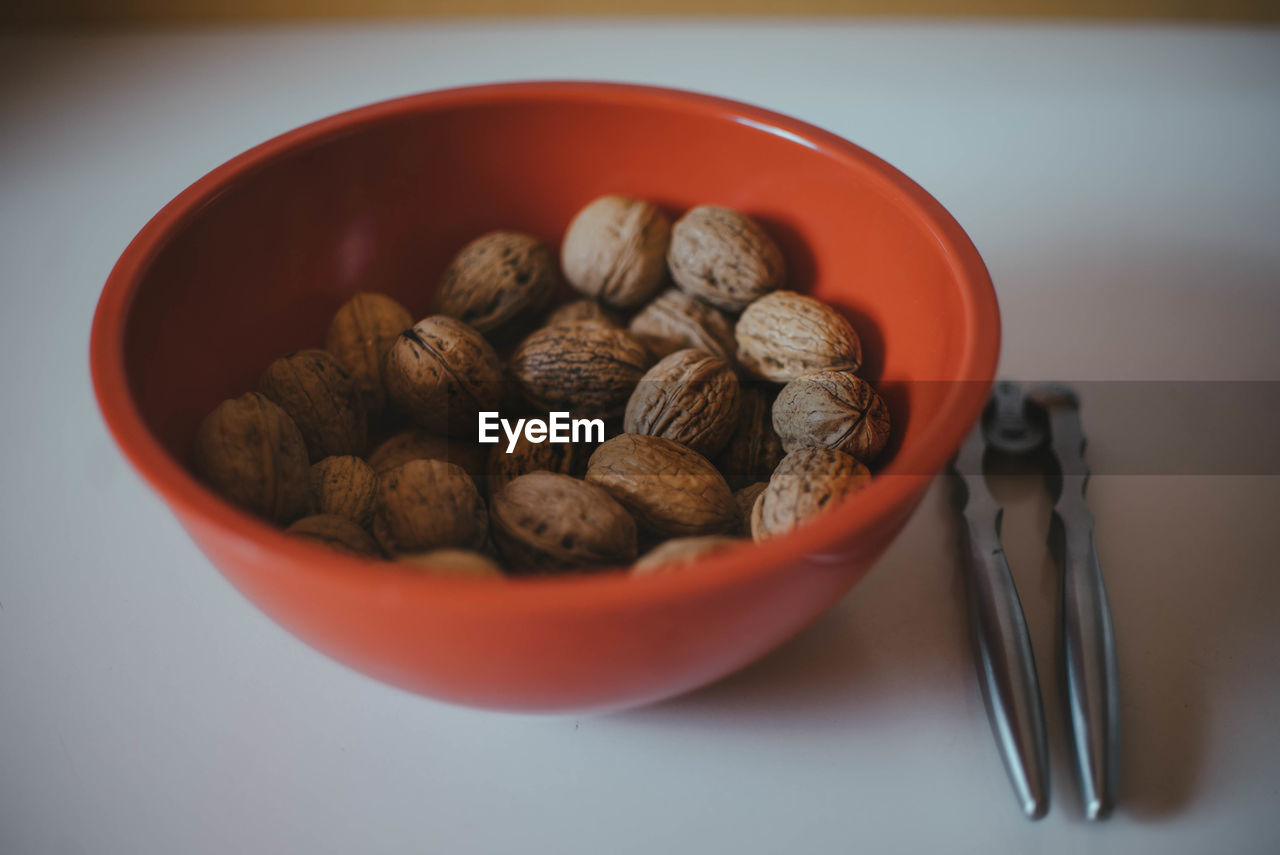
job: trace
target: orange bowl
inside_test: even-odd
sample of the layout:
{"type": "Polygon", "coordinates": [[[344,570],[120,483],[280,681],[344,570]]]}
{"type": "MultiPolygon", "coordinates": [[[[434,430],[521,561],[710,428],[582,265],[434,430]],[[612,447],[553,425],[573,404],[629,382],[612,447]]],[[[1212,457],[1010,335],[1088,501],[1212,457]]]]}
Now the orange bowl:
{"type": "Polygon", "coordinates": [[[722,677],[780,644],[818,616],[863,576],[901,528],[982,408],[997,362],[1000,319],[989,275],[967,235],[936,201],[902,174],[867,152],[811,125],[742,103],[666,89],[611,84],[554,82],[483,86],[427,93],[352,110],[279,136],[216,168],[163,208],[128,246],[106,282],[92,327],[91,370],[100,407],[117,443],[215,565],[246,597],[303,641],[363,673],[415,692],[460,704],[523,711],[583,711],[624,708],[672,696],[722,677]],[[422,317],[439,274],[458,247],[485,230],[513,227],[557,245],[570,218],[586,201],[610,191],[654,200],[674,214],[701,202],[734,206],[762,220],[787,254],[791,284],[844,309],[863,337],[867,374],[882,388],[896,422],[892,455],[868,488],[792,534],[718,553],[683,571],[635,578],[623,573],[485,582],[433,577],[330,552],[285,534],[228,504],[192,477],[185,463],[197,424],[218,401],[252,388],[261,369],[280,354],[319,343],[333,311],[355,291],[386,291],[422,317]]]}

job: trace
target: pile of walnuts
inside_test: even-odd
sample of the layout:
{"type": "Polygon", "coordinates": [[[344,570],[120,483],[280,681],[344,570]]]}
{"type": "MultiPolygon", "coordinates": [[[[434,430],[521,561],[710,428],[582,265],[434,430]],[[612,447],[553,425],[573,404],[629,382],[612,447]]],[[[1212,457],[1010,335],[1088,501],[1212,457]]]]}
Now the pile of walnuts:
{"type": "Polygon", "coordinates": [[[886,403],[861,377],[860,338],[842,314],[815,299],[786,289],[784,255],[758,222],[727,207],[697,206],[673,224],[659,208],[643,200],[607,195],[581,209],[567,229],[559,259],[539,240],[516,232],[491,232],[464,246],[441,277],[430,316],[417,321],[391,296],[357,293],[334,316],[322,348],[289,353],[267,367],[254,391],[224,402],[204,419],[195,438],[192,461],[198,475],[228,500],[303,537],[357,555],[393,558],[431,571],[483,576],[630,566],[638,573],[675,567],[750,535],[757,540],[786,531],[864,486],[891,432],[886,403]],[[486,446],[477,443],[477,413],[497,410],[505,419],[567,410],[575,418],[602,418],[608,438],[593,445],[517,441],[486,446]],[[563,276],[578,297],[556,306],[563,276]]]}

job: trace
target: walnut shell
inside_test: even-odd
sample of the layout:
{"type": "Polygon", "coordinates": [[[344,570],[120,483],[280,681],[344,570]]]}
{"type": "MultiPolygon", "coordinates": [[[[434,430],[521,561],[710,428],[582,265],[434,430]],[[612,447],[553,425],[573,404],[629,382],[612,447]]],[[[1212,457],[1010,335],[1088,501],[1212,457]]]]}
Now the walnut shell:
{"type": "Polygon", "coordinates": [[[309,498],[309,467],[306,445],[296,425],[283,409],[263,395],[252,392],[219,404],[200,424],[193,443],[193,466],[197,474],[229,502],[282,525],[291,522],[307,513],[309,498]]]}
{"type": "Polygon", "coordinates": [[[416,428],[411,428],[392,435],[376,447],[367,457],[370,467],[379,475],[413,460],[441,460],[453,463],[463,468],[483,494],[485,483],[485,454],[481,446],[474,442],[444,436],[416,428]]]}
{"type": "Polygon", "coordinates": [[[767,480],[784,454],[781,441],[772,424],[772,394],[756,382],[741,383],[739,413],[734,431],[715,462],[732,487],[739,488],[760,480],[767,480]]]}
{"type": "Polygon", "coordinates": [[[730,489],[722,476],[705,457],[676,442],[660,437],[623,433],[599,445],[589,460],[586,480],[605,489],[630,511],[645,532],[663,538],[722,533],[734,529],[737,511],[730,489]]]}
{"type": "Polygon", "coordinates": [[[286,529],[287,533],[294,534],[336,550],[362,556],[381,557],[381,552],[373,537],[361,526],[347,517],[330,514],[318,514],[299,519],[286,529]]]}
{"type": "Polygon", "coordinates": [[[582,417],[610,416],[619,414],[649,363],[648,353],[627,331],[593,322],[576,322],[541,328],[535,331],[519,344],[509,361],[509,370],[524,397],[540,409],[566,411],[582,417]]]}
{"type": "Polygon", "coordinates": [[[495,495],[508,483],[515,478],[536,471],[545,471],[563,474],[574,474],[578,466],[579,446],[572,443],[530,442],[522,431],[510,452],[506,451],[508,443],[505,436],[489,450],[486,473],[490,492],[495,495]]]}
{"type": "Polygon", "coordinates": [[[767,488],[760,494],[753,506],[751,524],[752,537],[757,541],[788,531],[865,487],[870,481],[869,470],[850,455],[829,448],[802,448],[787,454],[775,470],[767,488]]]}
{"type": "Polygon", "coordinates": [[[723,448],[737,424],[739,405],[739,382],[732,368],[723,360],[696,349],[683,349],[668,355],[646,372],[629,398],[624,415],[624,432],[660,436],[680,443],[703,455],[712,456],[723,448]]]}
{"type": "Polygon", "coordinates": [[[497,579],[505,576],[501,566],[486,555],[476,551],[460,549],[438,549],[432,551],[417,553],[405,553],[396,556],[396,561],[409,566],[413,569],[435,575],[472,578],[497,579]]]}
{"type": "Polygon", "coordinates": [[[870,384],[848,371],[822,371],[800,377],[785,386],[774,402],[772,416],[773,424],[787,452],[808,446],[821,446],[846,452],[865,464],[874,460],[883,449],[890,435],[890,418],[887,406],[870,384]]]}
{"type": "Polygon", "coordinates": [[[498,357],[487,341],[467,324],[445,315],[432,315],[401,333],[385,354],[384,375],[389,400],[398,409],[425,429],[458,437],[475,437],[477,432],[477,412],[496,411],[503,392],[503,375],[498,357]]]}
{"type": "Polygon", "coordinates": [[[613,308],[628,309],[643,305],[661,286],[665,273],[665,258],[671,237],[671,222],[658,208],[647,202],[617,195],[599,197],[580,210],[569,225],[562,245],[561,262],[565,277],[576,290],[613,308]]]}
{"type": "Polygon", "coordinates": [[[621,326],[618,315],[595,300],[582,298],[564,303],[551,312],[544,321],[543,326],[548,326],[583,321],[592,321],[615,327],[621,326]]]}
{"type": "Polygon", "coordinates": [[[719,535],[677,538],[666,541],[653,549],[636,561],[631,570],[633,575],[649,575],[659,572],[682,568],[695,563],[699,559],[713,553],[742,542],[736,538],[719,535]]]}
{"type": "Polygon", "coordinates": [[[332,354],[319,349],[305,349],[276,360],[268,367],[259,380],[258,391],[282,407],[291,417],[302,435],[312,461],[335,455],[359,455],[364,452],[367,441],[367,422],[358,390],[353,379],[332,354]]]}
{"type": "Polygon", "coordinates": [[[325,339],[325,348],[347,369],[359,391],[364,410],[371,420],[380,417],[385,407],[386,395],[381,364],[386,351],[400,333],[412,325],[412,316],[399,302],[385,295],[374,293],[357,293],[335,312],[325,339]]]}
{"type": "Polygon", "coordinates": [[[374,509],[378,482],[378,476],[366,462],[354,456],[331,456],[312,465],[310,471],[311,513],[341,516],[351,520],[362,526],[368,526],[371,521],[374,509]]]}
{"type": "Polygon", "coordinates": [[[790,291],[778,291],[755,301],[744,311],[735,328],[739,363],[752,375],[778,383],[787,383],[804,374],[825,370],[857,371],[861,364],[860,339],[848,320],[835,309],[811,297],[790,291]]]}
{"type": "Polygon", "coordinates": [[[549,301],[558,282],[553,256],[545,244],[530,235],[507,231],[494,231],[471,241],[458,253],[444,273],[436,293],[434,304],[437,312],[461,320],[483,334],[497,330],[523,314],[540,312],[549,301]]]}
{"type": "Polygon", "coordinates": [[[749,485],[734,492],[734,499],[739,512],[741,523],[741,533],[746,536],[751,536],[751,517],[754,505],[758,497],[768,486],[768,481],[761,481],[749,485]]]}
{"type": "Polygon", "coordinates": [[[484,503],[470,478],[461,467],[441,460],[414,460],[391,470],[380,477],[373,531],[378,541],[389,554],[427,551],[444,548],[482,549],[488,534],[488,517],[484,503]]]}
{"type": "Polygon", "coordinates": [[[627,328],[649,351],[655,358],[661,358],[677,350],[689,347],[697,348],[729,362],[733,361],[736,348],[732,321],[719,310],[690,296],[679,289],[671,288],[662,292],[635,315],[627,328]]]}
{"type": "Polygon", "coordinates": [[[757,222],[738,211],[718,206],[700,206],[689,211],[674,224],[667,259],[672,278],[683,291],[707,303],[732,313],[740,312],[753,301],[781,286],[785,278],[785,261],[777,245],[757,222]]]}
{"type": "Polygon", "coordinates": [[[492,515],[494,540],[514,571],[521,572],[624,565],[634,560],[637,553],[637,535],[635,522],[627,511],[603,489],[566,475],[540,471],[516,477],[492,498],[492,515]]]}

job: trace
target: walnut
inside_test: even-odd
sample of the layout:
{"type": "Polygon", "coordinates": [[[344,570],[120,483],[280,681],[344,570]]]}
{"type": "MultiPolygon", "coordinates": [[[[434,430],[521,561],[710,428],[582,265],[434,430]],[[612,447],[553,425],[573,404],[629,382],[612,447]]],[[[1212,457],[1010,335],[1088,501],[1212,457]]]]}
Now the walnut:
{"type": "Polygon", "coordinates": [[[802,448],[787,454],[775,469],[768,486],[759,496],[753,506],[751,524],[752,537],[757,541],[788,531],[865,487],[870,479],[869,470],[850,455],[829,448],[802,448]]]}
{"type": "Polygon", "coordinates": [[[722,476],[705,457],[680,444],[665,438],[624,433],[601,444],[588,461],[586,480],[604,488],[632,513],[643,530],[659,538],[715,534],[731,530],[736,523],[736,509],[730,489],[722,476]]]}
{"type": "Polygon", "coordinates": [[[625,330],[593,322],[576,322],[541,328],[535,331],[520,343],[510,358],[509,371],[526,399],[543,410],[563,410],[585,417],[618,415],[649,363],[647,351],[625,330]]]}
{"type": "Polygon", "coordinates": [[[593,321],[607,325],[617,327],[621,326],[619,318],[615,313],[594,300],[582,298],[564,303],[551,312],[545,320],[543,326],[548,326],[583,321],[593,321]]]}
{"type": "Polygon", "coordinates": [[[553,256],[545,244],[528,235],[507,231],[494,231],[471,241],[459,252],[445,272],[435,296],[436,311],[467,323],[482,334],[492,333],[522,315],[540,312],[550,299],[558,282],[553,256]]]}
{"type": "Polygon", "coordinates": [[[347,517],[330,514],[318,514],[299,519],[285,529],[288,533],[300,536],[312,541],[336,550],[362,556],[381,557],[381,551],[372,536],[358,524],[347,517]]]}
{"type": "Polygon", "coordinates": [[[280,524],[292,522],[307,512],[309,497],[308,454],[301,433],[285,411],[265,396],[252,392],[220,403],[200,424],[193,445],[193,466],[198,475],[227,500],[244,509],[280,524]]]}
{"type": "Polygon", "coordinates": [[[772,421],[787,452],[808,446],[821,446],[846,452],[864,463],[870,463],[883,449],[890,435],[890,416],[884,401],[868,383],[847,371],[824,371],[801,376],[783,388],[773,405],[772,421]]]}
{"type": "Polygon", "coordinates": [[[413,460],[387,472],[380,477],[373,530],[378,541],[389,554],[426,551],[442,548],[482,549],[488,534],[488,517],[484,503],[471,479],[459,466],[441,460],[413,460]]]}
{"type": "Polygon", "coordinates": [[[406,553],[395,556],[397,561],[414,569],[434,575],[475,578],[503,578],[505,574],[499,564],[481,552],[461,549],[438,549],[432,551],[417,553],[406,553]]]}
{"type": "Polygon", "coordinates": [[[637,575],[649,575],[654,573],[683,568],[695,563],[701,558],[741,542],[735,538],[719,535],[677,538],[666,541],[641,557],[632,567],[632,574],[637,575]]]}
{"type": "Polygon", "coordinates": [[[483,494],[485,483],[485,455],[480,445],[474,442],[435,434],[421,429],[411,428],[392,435],[380,444],[366,458],[371,468],[379,475],[413,460],[429,459],[451,462],[463,468],[483,494]]]}
{"type": "Polygon", "coordinates": [[[671,237],[671,227],[668,218],[651,203],[622,196],[611,195],[598,198],[579,211],[568,227],[562,246],[561,262],[565,277],[578,291],[611,307],[622,309],[636,308],[646,302],[661,286],[665,273],[665,258],[671,237]]]}
{"type": "Polygon", "coordinates": [[[369,418],[376,419],[382,415],[386,400],[381,361],[387,349],[401,332],[412,325],[412,317],[402,305],[390,297],[375,293],[357,293],[337,311],[332,320],[325,341],[325,349],[335,356],[351,375],[359,391],[364,409],[369,418]]]}
{"type": "Polygon", "coordinates": [[[522,432],[509,453],[505,439],[496,444],[489,450],[486,473],[490,492],[495,495],[508,483],[515,478],[536,471],[545,471],[564,474],[574,474],[578,465],[579,447],[572,443],[532,442],[528,440],[522,432]]]}
{"type": "Polygon", "coordinates": [[[735,328],[739,363],[752,375],[775,382],[787,383],[804,374],[825,370],[857,371],[861,364],[861,347],[859,337],[846,318],[835,309],[813,298],[790,291],[779,291],[758,299],[744,311],[735,328]]]}
{"type": "Polygon", "coordinates": [[[779,248],[758,223],[738,211],[718,206],[700,206],[689,211],[674,225],[667,260],[675,284],[692,296],[726,311],[736,313],[742,311],[748,304],[780,286],[785,278],[785,263],[779,248]]]}
{"type": "Polygon", "coordinates": [[[378,476],[366,462],[354,456],[330,456],[312,465],[310,471],[311,513],[341,516],[351,520],[362,526],[368,526],[372,518],[377,490],[378,476]]]}
{"type": "Polygon", "coordinates": [[[495,411],[503,392],[503,377],[499,359],[490,344],[471,327],[453,318],[433,314],[401,333],[384,357],[384,377],[390,402],[424,428],[458,437],[476,436],[478,410],[495,411]]]}
{"type": "Polygon", "coordinates": [[[624,432],[660,436],[683,444],[701,454],[709,456],[719,451],[728,440],[737,422],[739,403],[739,382],[731,367],[723,360],[696,349],[678,350],[662,359],[641,378],[627,404],[624,419],[624,432]]]}
{"type": "Polygon", "coordinates": [[[746,536],[751,536],[751,515],[755,502],[759,496],[768,486],[768,481],[761,481],[749,485],[734,492],[733,496],[738,509],[741,523],[741,533],[746,536]]]}
{"type": "Polygon", "coordinates": [[[701,349],[728,362],[733,362],[736,347],[732,321],[719,310],[690,296],[681,290],[673,288],[664,291],[637,313],[627,328],[649,351],[656,359],[683,348],[690,347],[701,349]]]}
{"type": "Polygon", "coordinates": [[[734,430],[723,450],[716,459],[717,465],[731,486],[739,488],[760,480],[767,480],[784,453],[781,442],[772,424],[772,394],[756,382],[741,383],[739,414],[734,430]]]}
{"type": "Polygon", "coordinates": [[[513,570],[520,572],[626,565],[635,559],[637,552],[636,524],[629,513],[603,489],[563,474],[536,472],[513,478],[492,500],[493,537],[513,570]]]}
{"type": "Polygon", "coordinates": [[[361,455],[367,442],[367,422],[358,390],[352,377],[329,352],[316,349],[305,349],[276,360],[268,367],[259,380],[258,391],[282,407],[293,420],[302,435],[312,461],[335,455],[361,455]]]}

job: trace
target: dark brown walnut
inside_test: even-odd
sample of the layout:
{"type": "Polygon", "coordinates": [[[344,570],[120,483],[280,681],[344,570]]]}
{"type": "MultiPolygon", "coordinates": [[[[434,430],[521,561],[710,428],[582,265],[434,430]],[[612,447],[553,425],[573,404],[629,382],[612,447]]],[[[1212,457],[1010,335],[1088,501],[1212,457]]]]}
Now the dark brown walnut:
{"type": "Polygon", "coordinates": [[[732,321],[719,310],[690,296],[681,290],[671,288],[662,292],[635,315],[628,326],[629,331],[644,345],[655,358],[660,358],[681,349],[690,347],[702,350],[729,362],[733,361],[736,348],[732,321]]]}
{"type": "Polygon", "coordinates": [[[621,326],[618,315],[595,300],[584,298],[567,302],[552,311],[545,320],[543,325],[547,326],[584,321],[592,321],[615,327],[621,326]]]}
{"type": "Polygon", "coordinates": [[[697,349],[684,349],[671,354],[661,360],[642,377],[629,399],[624,416],[625,433],[659,436],[678,442],[703,455],[712,456],[724,447],[737,423],[739,408],[739,383],[736,375],[727,362],[697,349]]]}
{"type": "Polygon", "coordinates": [[[286,529],[288,533],[302,537],[316,543],[339,551],[362,556],[381,557],[381,551],[372,536],[362,527],[347,517],[330,514],[317,514],[299,519],[286,529]]]}
{"type": "Polygon", "coordinates": [[[772,424],[772,394],[757,381],[741,383],[739,414],[734,430],[723,450],[716,459],[717,465],[732,487],[739,488],[761,480],[767,480],[784,453],[781,442],[772,424]]]}
{"type": "Polygon", "coordinates": [[[689,211],[675,223],[667,259],[672,278],[683,291],[707,303],[732,313],[740,312],[753,301],[781,286],[785,278],[784,258],[774,241],[756,221],[737,211],[719,206],[700,206],[689,211]]]}
{"type": "Polygon", "coordinates": [[[382,372],[382,363],[385,352],[400,333],[412,325],[412,317],[401,304],[386,295],[374,293],[357,293],[337,311],[329,327],[325,342],[325,349],[336,357],[351,375],[359,391],[365,411],[370,419],[379,419],[385,407],[386,395],[382,372]]]}
{"type": "Polygon", "coordinates": [[[194,440],[192,461],[196,473],[224,498],[241,508],[279,524],[286,524],[306,514],[309,503],[309,467],[306,446],[296,425],[284,410],[265,396],[252,392],[220,403],[200,424],[194,440]]]}
{"type": "Polygon", "coordinates": [[[404,565],[409,569],[434,575],[482,579],[499,579],[504,577],[504,573],[500,565],[491,558],[481,552],[459,549],[439,549],[420,553],[407,553],[396,556],[396,561],[404,565]]]}
{"type": "Polygon", "coordinates": [[[738,509],[741,525],[741,533],[745,536],[751,536],[751,517],[754,505],[758,497],[768,486],[767,480],[754,483],[735,491],[733,495],[738,509]]]}
{"type": "Polygon", "coordinates": [[[647,202],[617,195],[599,197],[578,212],[568,227],[562,246],[561,265],[566,279],[578,291],[611,307],[628,310],[642,305],[661,287],[665,274],[665,259],[671,236],[670,221],[658,208],[647,202]]]}
{"type": "Polygon", "coordinates": [[[775,470],[767,488],[757,498],[752,511],[751,529],[753,538],[758,541],[790,530],[837,504],[846,497],[864,488],[870,481],[869,470],[850,455],[829,448],[802,448],[787,454],[775,470]]]}
{"type": "Polygon", "coordinates": [[[335,455],[359,455],[364,453],[367,440],[367,422],[359,392],[353,379],[332,354],[319,349],[307,349],[296,352],[271,363],[259,380],[258,391],[282,407],[294,421],[302,435],[312,461],[335,455]]]}
{"type": "Polygon", "coordinates": [[[482,549],[488,536],[488,517],[484,503],[470,477],[459,466],[439,460],[413,460],[381,475],[373,527],[374,535],[387,553],[420,552],[444,548],[482,549]]]}
{"type": "Polygon", "coordinates": [[[739,539],[720,535],[678,538],[667,541],[651,550],[634,563],[632,570],[633,575],[646,575],[680,569],[695,563],[700,559],[714,553],[743,542],[739,539]]]}
{"type": "Polygon", "coordinates": [[[870,384],[848,371],[824,371],[802,376],[783,387],[773,405],[772,421],[785,449],[790,451],[809,446],[821,446],[846,452],[865,464],[872,462],[882,451],[890,435],[890,418],[887,406],[870,384]]]}
{"type": "Polygon", "coordinates": [[[546,245],[532,236],[510,231],[496,231],[484,235],[467,244],[458,254],[444,273],[435,296],[435,311],[467,323],[482,334],[488,334],[503,327],[520,316],[539,313],[549,302],[558,282],[553,255],[546,245]]]}
{"type": "Polygon", "coordinates": [[[637,551],[636,525],[629,513],[603,489],[563,474],[540,471],[520,476],[510,481],[492,500],[492,529],[494,540],[513,572],[543,572],[557,570],[627,565],[636,558],[637,551]]]}
{"type": "Polygon", "coordinates": [[[744,369],[755,376],[774,382],[787,383],[804,374],[825,370],[857,371],[861,365],[860,339],[848,320],[835,309],[811,297],[790,291],[779,291],[761,298],[746,308],[735,327],[738,360],[744,369]]]}
{"type": "Polygon", "coordinates": [[[378,476],[366,462],[354,456],[331,456],[312,465],[310,469],[311,513],[342,516],[366,527],[370,524],[375,504],[378,476]]]}
{"type": "Polygon", "coordinates": [[[613,416],[621,413],[632,391],[650,363],[647,351],[625,330],[593,322],[574,322],[539,329],[528,336],[516,349],[510,359],[508,369],[516,384],[528,401],[543,410],[568,411],[579,417],[613,416]]]}
{"type": "Polygon", "coordinates": [[[487,469],[488,486],[491,494],[496,494],[514,478],[537,471],[545,471],[563,474],[575,474],[579,461],[578,445],[573,443],[531,442],[522,432],[510,452],[506,451],[509,444],[505,437],[491,447],[488,454],[487,469]]]}
{"type": "Polygon", "coordinates": [[[411,428],[392,435],[376,447],[367,457],[369,465],[379,475],[413,460],[440,460],[453,463],[463,468],[479,489],[484,493],[485,471],[485,452],[477,442],[448,437],[416,428],[411,428]]]}
{"type": "Polygon", "coordinates": [[[601,444],[589,459],[586,480],[603,488],[628,509],[645,532],[659,538],[681,537],[729,532],[735,527],[737,510],[729,486],[711,463],[703,456],[680,444],[665,438],[624,433],[601,444]]]}
{"type": "Polygon", "coordinates": [[[394,407],[428,430],[456,437],[475,437],[477,433],[477,412],[495,411],[503,393],[503,377],[500,362],[494,350],[481,335],[465,323],[444,315],[432,315],[401,333],[385,354],[384,373],[389,400],[394,407]]]}

